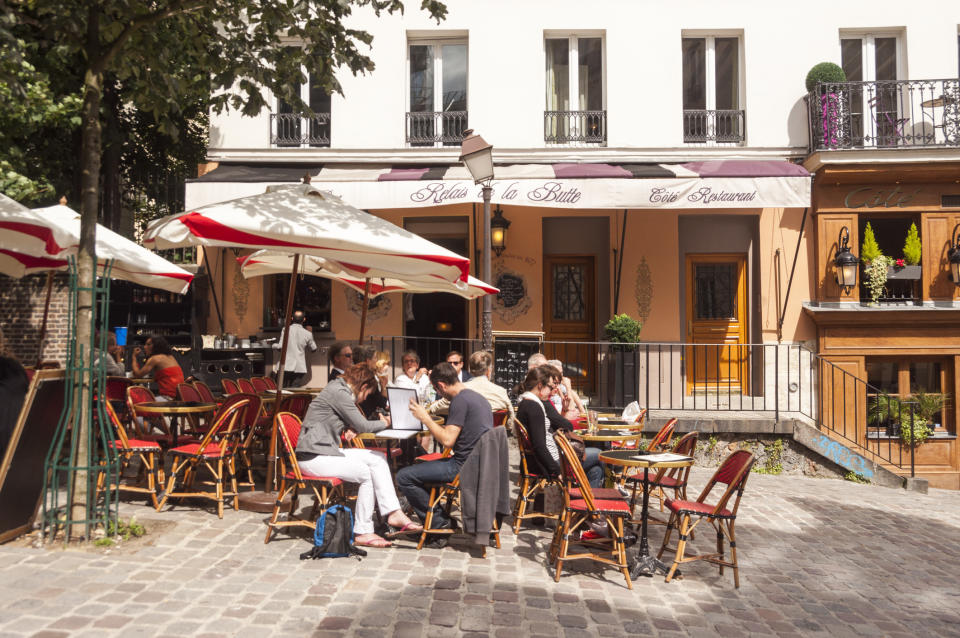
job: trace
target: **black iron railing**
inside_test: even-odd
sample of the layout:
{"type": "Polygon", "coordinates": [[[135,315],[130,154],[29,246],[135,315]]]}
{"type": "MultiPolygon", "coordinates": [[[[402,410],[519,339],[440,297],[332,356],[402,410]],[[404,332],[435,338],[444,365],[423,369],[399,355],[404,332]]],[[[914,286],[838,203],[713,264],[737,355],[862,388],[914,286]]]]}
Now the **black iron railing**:
{"type": "Polygon", "coordinates": [[[431,146],[439,144],[447,146],[458,145],[463,141],[464,131],[468,128],[468,111],[445,111],[441,112],[406,112],[406,141],[411,146],[431,146]]]}
{"type": "Polygon", "coordinates": [[[270,115],[270,145],[280,147],[329,147],[331,134],[331,116],[328,112],[311,115],[297,113],[275,113],[270,115]]]}
{"type": "Polygon", "coordinates": [[[955,79],[820,83],[807,97],[810,151],[844,149],[960,146],[960,80],[955,79]]]}
{"type": "MultiPolygon", "coordinates": [[[[564,373],[592,409],[620,409],[633,400],[641,406],[670,413],[699,411],[709,412],[764,413],[778,421],[785,416],[809,420],[824,433],[822,454],[855,471],[859,464],[869,473],[865,460],[887,464],[913,474],[914,447],[900,443],[899,423],[908,422],[899,413],[913,408],[890,397],[861,378],[823,359],[800,344],[701,344],[679,343],[543,342],[497,339],[494,345],[496,365],[493,379],[517,397],[513,387],[525,377],[527,356],[539,350],[549,359],[561,360],[564,373]]],[[[481,346],[478,340],[469,339],[381,336],[370,338],[369,344],[390,354],[394,375],[402,374],[399,363],[405,350],[417,351],[425,368],[444,360],[452,349],[467,356],[481,346]]]]}
{"type": "Polygon", "coordinates": [[[601,144],[607,142],[607,118],[605,110],[587,110],[583,111],[544,111],[544,140],[548,143],[580,143],[601,144]]]}
{"type": "Polygon", "coordinates": [[[742,143],[745,139],[745,110],[683,110],[683,138],[685,143],[702,143],[706,142],[729,143],[742,143]]]}

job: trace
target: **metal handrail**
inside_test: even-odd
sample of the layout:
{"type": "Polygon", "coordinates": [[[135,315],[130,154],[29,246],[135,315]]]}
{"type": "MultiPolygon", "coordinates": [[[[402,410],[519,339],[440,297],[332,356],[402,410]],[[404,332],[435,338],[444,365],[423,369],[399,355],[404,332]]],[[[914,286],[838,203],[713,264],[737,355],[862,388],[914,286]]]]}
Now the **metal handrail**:
{"type": "Polygon", "coordinates": [[[706,142],[729,143],[742,143],[745,139],[745,110],[695,110],[685,109],[683,113],[683,142],[688,143],[706,142]]]}
{"type": "Polygon", "coordinates": [[[318,147],[329,147],[331,134],[331,113],[318,113],[311,115],[303,113],[271,113],[270,118],[270,145],[281,147],[299,147],[303,146],[318,147]]]}
{"type": "Polygon", "coordinates": [[[426,146],[438,144],[445,145],[460,145],[464,138],[464,131],[468,129],[468,111],[443,111],[431,112],[406,112],[406,142],[412,146],[426,146]]]}
{"type": "Polygon", "coordinates": [[[546,143],[605,143],[607,139],[607,115],[606,110],[546,110],[544,114],[544,139],[546,143]]]}

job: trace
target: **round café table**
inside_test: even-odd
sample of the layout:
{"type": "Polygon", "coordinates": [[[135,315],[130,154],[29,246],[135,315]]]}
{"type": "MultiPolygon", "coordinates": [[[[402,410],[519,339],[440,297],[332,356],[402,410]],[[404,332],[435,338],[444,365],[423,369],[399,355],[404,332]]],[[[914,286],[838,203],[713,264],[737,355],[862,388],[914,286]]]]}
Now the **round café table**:
{"type": "Polygon", "coordinates": [[[636,561],[631,571],[631,578],[637,578],[641,576],[653,576],[657,571],[665,575],[668,571],[668,567],[662,561],[650,555],[647,533],[649,498],[649,469],[655,469],[693,466],[694,461],[690,457],[669,461],[658,461],[653,458],[646,458],[652,454],[634,450],[616,450],[603,452],[599,456],[601,462],[611,465],[622,467],[636,467],[643,468],[643,483],[644,487],[641,514],[640,547],[636,561]]]}
{"type": "Polygon", "coordinates": [[[619,441],[623,442],[639,440],[643,438],[643,434],[641,430],[637,429],[602,429],[594,432],[581,430],[576,433],[578,437],[585,441],[612,442],[619,441]]]}
{"type": "MultiPolygon", "coordinates": [[[[197,430],[199,415],[216,412],[217,405],[213,403],[186,401],[159,401],[157,402],[147,402],[136,404],[134,408],[137,415],[152,415],[178,417],[183,416],[190,420],[192,427],[197,430]]],[[[178,444],[178,419],[174,417],[171,421],[171,446],[175,448],[178,444]]]]}
{"type": "Polygon", "coordinates": [[[600,421],[596,424],[597,430],[640,430],[644,427],[644,423],[628,423],[619,419],[618,421],[600,421]]]}

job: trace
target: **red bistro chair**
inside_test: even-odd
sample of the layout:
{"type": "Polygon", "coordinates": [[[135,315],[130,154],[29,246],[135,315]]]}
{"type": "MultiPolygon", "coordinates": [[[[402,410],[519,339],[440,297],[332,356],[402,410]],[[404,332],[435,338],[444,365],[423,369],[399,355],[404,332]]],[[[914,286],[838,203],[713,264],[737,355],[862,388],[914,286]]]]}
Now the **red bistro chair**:
{"type": "Polygon", "coordinates": [[[246,379],[238,378],[236,382],[240,392],[247,394],[257,394],[257,390],[250,380],[246,379]]]}
{"type": "Polygon", "coordinates": [[[250,382],[253,386],[257,394],[268,392],[270,387],[267,384],[265,379],[261,377],[251,377],[250,382]]]}
{"type": "Polygon", "coordinates": [[[195,381],[193,384],[202,401],[212,403],[219,403],[219,402],[208,385],[201,381],[195,381]]]}
{"type": "Polygon", "coordinates": [[[518,533],[523,521],[528,518],[541,517],[555,520],[560,517],[556,514],[547,514],[534,510],[533,507],[537,494],[542,494],[548,486],[558,484],[557,478],[544,474],[535,473],[531,468],[536,468],[535,454],[526,429],[522,423],[515,419],[514,424],[515,433],[520,455],[520,471],[518,492],[513,511],[513,528],[514,534],[518,533]]]}
{"type": "Polygon", "coordinates": [[[224,394],[229,396],[230,395],[237,394],[241,392],[241,390],[236,381],[227,378],[223,378],[221,381],[223,389],[224,394]]]}
{"type": "MultiPolygon", "coordinates": [[[[128,438],[126,431],[111,403],[108,399],[102,403],[108,418],[118,438],[107,442],[107,446],[118,454],[119,460],[116,488],[122,491],[148,494],[154,507],[157,507],[157,485],[163,481],[163,471],[162,450],[157,442],[128,438]],[[146,487],[124,483],[122,479],[124,472],[135,458],[139,458],[147,481],[146,487]]],[[[110,477],[107,477],[107,469],[102,469],[98,475],[97,484],[98,494],[107,486],[114,487],[110,477]]]]}

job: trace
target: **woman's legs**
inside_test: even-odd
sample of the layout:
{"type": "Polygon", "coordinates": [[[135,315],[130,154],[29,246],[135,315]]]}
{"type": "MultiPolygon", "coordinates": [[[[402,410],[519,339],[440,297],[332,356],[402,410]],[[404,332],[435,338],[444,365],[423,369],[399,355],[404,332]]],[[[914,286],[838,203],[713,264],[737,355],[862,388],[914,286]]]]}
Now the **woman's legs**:
{"type": "Polygon", "coordinates": [[[603,465],[599,458],[601,450],[594,447],[586,447],[582,465],[587,476],[588,481],[591,487],[603,487],[605,474],[603,465]]]}
{"type": "MultiPolygon", "coordinates": [[[[358,455],[345,455],[341,456],[332,456],[322,455],[299,463],[302,471],[319,476],[333,477],[359,485],[354,514],[354,532],[359,535],[372,533],[374,528],[372,519],[375,495],[373,480],[370,469],[358,455]]],[[[372,452],[358,449],[344,449],[343,452],[359,452],[367,454],[373,454],[372,452]]]]}

